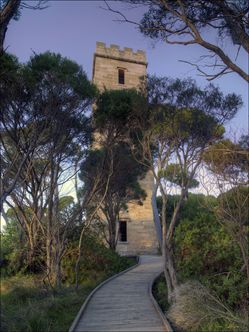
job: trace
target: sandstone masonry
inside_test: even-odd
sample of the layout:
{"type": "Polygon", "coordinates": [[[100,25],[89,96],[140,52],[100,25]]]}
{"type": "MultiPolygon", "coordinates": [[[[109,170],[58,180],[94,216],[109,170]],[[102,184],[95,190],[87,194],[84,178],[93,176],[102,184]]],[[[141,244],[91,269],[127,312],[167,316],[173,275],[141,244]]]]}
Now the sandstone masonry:
{"type": "MultiPolygon", "coordinates": [[[[107,89],[114,89],[137,88],[140,82],[140,77],[146,75],[146,69],[147,65],[145,52],[140,50],[135,52],[130,48],[125,48],[122,50],[116,45],[110,45],[110,47],[106,47],[105,43],[97,42],[93,63],[93,82],[100,90],[107,89]]],[[[134,204],[128,204],[128,211],[121,214],[121,220],[126,222],[127,236],[127,241],[119,241],[117,247],[117,251],[123,255],[152,254],[156,254],[158,250],[158,244],[155,227],[153,219],[153,213],[151,203],[151,199],[153,187],[153,177],[152,173],[148,172],[145,178],[140,181],[141,186],[146,192],[147,196],[142,205],[134,204]]]]}

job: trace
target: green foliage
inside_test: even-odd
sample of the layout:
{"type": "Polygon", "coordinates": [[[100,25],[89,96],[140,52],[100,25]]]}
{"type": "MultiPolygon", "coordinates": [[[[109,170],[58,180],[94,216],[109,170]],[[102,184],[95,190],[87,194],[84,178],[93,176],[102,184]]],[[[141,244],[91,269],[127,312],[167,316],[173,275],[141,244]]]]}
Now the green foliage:
{"type": "MultiPolygon", "coordinates": [[[[29,249],[26,235],[17,218],[13,209],[8,209],[6,216],[9,217],[1,235],[1,276],[10,276],[19,273],[26,273],[30,272],[30,267],[28,261],[29,249]]],[[[71,215],[75,206],[73,196],[63,196],[59,199],[58,210],[58,223],[62,224],[67,222],[71,215]]],[[[35,269],[33,272],[40,272],[45,269],[44,256],[44,248],[42,239],[37,243],[42,247],[36,250],[34,259],[35,269]]],[[[75,223],[71,223],[68,227],[70,231],[68,235],[68,239],[71,240],[73,234],[79,230],[76,227],[76,220],[75,223]]],[[[29,208],[22,207],[26,214],[32,218],[32,213],[29,208]]]]}
{"type": "MultiPolygon", "coordinates": [[[[6,275],[12,275],[20,271],[25,271],[27,267],[27,261],[28,247],[26,243],[25,237],[21,228],[19,224],[14,220],[12,215],[12,217],[5,226],[1,235],[1,275],[2,277],[6,275]]],[[[8,210],[8,214],[10,217],[12,211],[8,210]]]]}
{"type": "Polygon", "coordinates": [[[4,80],[6,83],[7,79],[9,81],[14,78],[19,67],[18,61],[17,57],[11,54],[5,53],[1,56],[0,66],[1,80],[4,80]]]}
{"type": "MultiPolygon", "coordinates": [[[[245,304],[245,295],[248,284],[244,275],[240,270],[243,263],[238,245],[232,239],[221,224],[218,223],[213,212],[207,210],[207,202],[205,205],[205,197],[199,197],[199,204],[198,201],[198,195],[190,195],[189,199],[185,206],[181,217],[181,221],[176,228],[175,243],[175,257],[178,273],[181,280],[195,279],[199,280],[216,292],[223,302],[231,307],[237,309],[245,304]]],[[[213,208],[211,207],[209,201],[209,208],[213,208]]],[[[210,200],[214,201],[214,197],[210,200]]]]}
{"type": "Polygon", "coordinates": [[[222,223],[226,224],[228,221],[227,229],[230,225],[232,231],[235,233],[241,231],[244,227],[244,232],[246,237],[247,237],[249,222],[248,218],[249,214],[248,208],[249,204],[249,188],[245,186],[237,186],[239,187],[234,187],[226,192],[218,196],[218,203],[217,207],[215,211],[217,216],[222,223]]]}
{"type": "Polygon", "coordinates": [[[39,276],[25,276],[17,276],[2,280],[1,287],[1,331],[7,332],[18,331],[28,332],[59,331],[67,331],[85,299],[92,289],[100,282],[99,277],[95,276],[81,285],[77,294],[72,287],[63,287],[59,293],[55,294],[45,288],[39,276]]]}
{"type": "MultiPolygon", "coordinates": [[[[24,77],[29,81],[31,87],[33,86],[34,88],[42,84],[43,88],[54,88],[54,92],[58,83],[63,81],[64,89],[68,88],[71,92],[79,97],[84,99],[89,98],[93,98],[96,94],[96,87],[91,84],[82,68],[75,62],[65,57],[63,57],[59,54],[48,52],[33,56],[28,63],[23,72],[24,77]]],[[[65,107],[67,104],[67,100],[65,100],[65,107]]]]}
{"type": "Polygon", "coordinates": [[[97,189],[93,196],[91,207],[101,202],[102,219],[106,220],[109,234],[106,238],[108,244],[114,251],[117,243],[116,234],[120,211],[128,209],[128,202],[137,201],[140,205],[146,196],[145,192],[140,186],[138,180],[145,176],[146,168],[137,162],[131,150],[128,134],[133,124],[132,118],[138,104],[144,102],[144,98],[135,90],[130,90],[107,90],[100,94],[97,100],[95,109],[93,114],[95,127],[98,134],[95,137],[97,149],[89,153],[87,157],[81,165],[80,179],[84,182],[84,187],[81,193],[91,192],[91,189],[96,187],[96,181],[98,181],[97,189]]]}
{"type": "Polygon", "coordinates": [[[145,169],[139,163],[135,161],[131,154],[127,145],[123,143],[115,143],[117,144],[111,145],[109,149],[104,147],[97,150],[91,150],[88,156],[81,166],[81,172],[80,177],[84,182],[85,191],[93,186],[97,174],[101,174],[103,177],[102,184],[103,188],[100,195],[104,194],[106,187],[106,183],[110,174],[109,185],[107,193],[107,199],[111,198],[113,202],[121,203],[120,207],[124,207],[129,200],[136,199],[145,199],[145,193],[138,183],[138,179],[144,175],[145,169]]]}
{"type": "Polygon", "coordinates": [[[165,169],[160,172],[158,172],[158,175],[163,177],[167,179],[170,182],[178,186],[180,186],[188,181],[190,182],[189,185],[189,189],[198,187],[199,186],[199,182],[195,179],[193,179],[189,180],[190,176],[190,174],[185,172],[185,173],[181,171],[181,166],[178,164],[169,164],[165,169]]]}
{"type": "MultiPolygon", "coordinates": [[[[134,260],[126,257],[120,257],[119,254],[108,248],[95,236],[92,234],[90,234],[85,237],[82,248],[82,257],[79,270],[80,282],[84,282],[90,278],[95,275],[98,276],[109,276],[116,273],[120,272],[134,264],[134,260]]],[[[77,246],[77,242],[68,246],[65,256],[62,263],[63,274],[63,278],[65,282],[71,284],[75,282],[75,264],[77,257],[78,253],[77,246]]]]}
{"type": "Polygon", "coordinates": [[[177,34],[177,32],[182,31],[187,34],[189,29],[187,24],[180,20],[175,21],[175,13],[179,14],[183,12],[186,20],[195,25],[196,29],[203,31],[210,26],[215,28],[220,38],[227,36],[236,44],[243,45],[242,38],[245,32],[248,32],[248,26],[246,25],[247,1],[244,0],[228,2],[223,5],[219,2],[207,1],[198,1],[188,0],[180,3],[169,0],[165,3],[161,1],[154,3],[152,2],[147,13],[146,11],[141,22],[140,29],[142,33],[151,38],[156,39],[166,40],[172,35],[177,34]],[[216,18],[219,16],[220,24],[216,26],[216,18]]]}
{"type": "Polygon", "coordinates": [[[199,140],[199,143],[210,141],[211,138],[216,139],[222,137],[224,131],[224,127],[218,124],[218,122],[214,116],[208,114],[201,110],[195,109],[187,109],[183,108],[176,111],[176,113],[173,119],[170,123],[170,128],[173,136],[177,136],[180,141],[199,140]]]}
{"type": "Polygon", "coordinates": [[[247,331],[246,327],[242,326],[237,327],[239,325],[233,322],[225,321],[221,319],[217,319],[217,320],[204,323],[199,327],[199,331],[202,332],[225,332],[223,331],[230,332],[228,331],[235,332],[233,331],[247,332],[247,331]]]}
{"type": "MultiPolygon", "coordinates": [[[[166,112],[172,112],[176,109],[179,110],[177,120],[181,125],[181,131],[182,133],[190,131],[197,133],[198,127],[202,136],[210,131],[209,126],[215,120],[218,124],[222,125],[226,121],[231,120],[242,105],[242,100],[239,95],[231,94],[224,95],[222,91],[217,86],[210,84],[203,89],[198,86],[195,80],[188,78],[184,79],[164,77],[149,76],[147,80],[147,89],[148,101],[152,108],[164,105],[166,112]],[[204,125],[205,119],[207,119],[207,129],[204,125]]],[[[224,130],[221,125],[220,131],[224,130]]],[[[159,109],[155,108],[158,114],[159,109]]]]}
{"type": "Polygon", "coordinates": [[[224,139],[210,146],[204,154],[204,160],[210,170],[214,173],[222,176],[228,181],[232,183],[234,177],[237,181],[237,185],[243,181],[243,174],[247,182],[248,167],[249,155],[248,150],[246,146],[246,142],[247,138],[242,136],[242,140],[239,145],[233,142],[228,139],[224,139]]]}
{"type": "MultiPolygon", "coordinates": [[[[206,196],[202,194],[194,194],[190,193],[189,192],[187,201],[186,201],[182,210],[180,214],[180,220],[178,223],[178,225],[181,221],[181,219],[187,219],[191,220],[194,219],[197,213],[204,213],[208,214],[211,209],[217,204],[216,202],[216,198],[212,196],[206,196]]],[[[180,197],[179,195],[168,195],[167,200],[167,205],[166,209],[167,219],[169,222],[172,217],[175,207],[179,201],[180,197]]],[[[157,205],[160,212],[161,210],[162,204],[162,200],[161,196],[157,196],[157,205]]]]}
{"type": "Polygon", "coordinates": [[[74,202],[74,198],[71,196],[64,196],[60,198],[59,203],[59,210],[63,211],[65,209],[72,205],[74,202]]]}
{"type": "Polygon", "coordinates": [[[122,132],[128,128],[133,113],[138,107],[141,108],[141,105],[144,105],[145,101],[144,97],[135,89],[125,89],[123,90],[107,90],[102,93],[97,100],[96,107],[96,112],[94,113],[94,117],[97,128],[101,131],[113,126],[122,132]]]}
{"type": "Polygon", "coordinates": [[[63,273],[64,283],[62,288],[55,294],[42,283],[43,275],[21,275],[21,274],[3,279],[1,283],[1,303],[2,307],[1,314],[1,332],[24,331],[22,332],[31,331],[67,331],[85,299],[93,288],[99,283],[110,276],[123,270],[133,265],[137,260],[120,256],[104,246],[93,236],[90,236],[85,238],[83,249],[83,256],[80,267],[80,276],[81,276],[79,289],[77,293],[71,283],[74,282],[74,275],[75,263],[77,256],[77,243],[68,245],[66,256],[63,259],[63,273]]]}
{"type": "Polygon", "coordinates": [[[166,312],[169,308],[169,304],[167,300],[168,296],[167,295],[167,288],[165,280],[164,274],[161,274],[155,281],[153,285],[152,291],[153,295],[161,308],[164,311],[162,312],[166,312]]]}
{"type": "MultiPolygon", "coordinates": [[[[233,238],[227,230],[225,225],[218,222],[216,212],[219,207],[219,200],[222,198],[208,197],[201,195],[190,194],[186,202],[181,213],[180,220],[176,228],[174,244],[174,255],[179,281],[184,282],[188,280],[198,280],[216,294],[224,304],[233,310],[246,310],[248,305],[246,296],[248,287],[248,282],[246,278],[245,271],[241,272],[243,261],[238,242],[233,240],[233,238]]],[[[174,211],[174,207],[179,199],[179,196],[168,196],[167,209],[167,218],[170,219],[174,211]]],[[[227,198],[230,197],[231,208],[236,196],[235,188],[227,193],[227,198]]],[[[244,215],[238,209],[238,204],[234,205],[234,218],[237,214],[244,215]]],[[[248,197],[248,188],[242,188],[245,197],[248,197]]],[[[224,321],[220,322],[215,321],[214,326],[223,326],[224,321]]],[[[160,207],[161,201],[159,196],[158,204],[160,207]]],[[[241,218],[245,221],[249,220],[246,218],[241,218]]],[[[246,214],[247,209],[243,209],[246,214]]],[[[210,322],[210,330],[212,325],[210,322]]],[[[224,201],[229,203],[229,200],[224,201]]],[[[233,233],[236,233],[234,228],[233,233]]]]}
{"type": "Polygon", "coordinates": [[[206,287],[196,281],[189,281],[176,287],[174,294],[174,300],[168,312],[168,316],[175,326],[181,330],[188,332],[189,331],[206,331],[205,328],[208,328],[209,332],[211,327],[214,327],[216,331],[224,332],[223,328],[227,328],[227,331],[246,331],[248,324],[248,319],[247,315],[241,315],[231,311],[229,307],[225,304],[211,291],[206,287]]]}

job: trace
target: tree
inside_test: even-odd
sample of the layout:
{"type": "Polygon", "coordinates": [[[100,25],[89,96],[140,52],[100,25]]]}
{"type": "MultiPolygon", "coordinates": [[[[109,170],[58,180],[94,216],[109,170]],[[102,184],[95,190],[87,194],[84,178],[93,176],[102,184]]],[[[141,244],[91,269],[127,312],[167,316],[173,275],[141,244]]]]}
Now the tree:
{"type": "MultiPolygon", "coordinates": [[[[29,141],[34,142],[32,156],[28,155],[27,160],[25,161],[15,185],[8,198],[7,203],[15,210],[19,220],[28,236],[30,247],[30,253],[34,252],[36,240],[42,235],[46,253],[47,274],[55,285],[60,285],[60,271],[61,261],[65,248],[67,234],[82,209],[82,205],[65,221],[59,212],[60,192],[63,185],[75,176],[75,156],[78,160],[79,146],[83,159],[91,139],[91,133],[90,118],[85,115],[92,102],[96,92],[95,87],[91,85],[82,69],[75,63],[59,55],[48,52],[44,54],[33,56],[28,64],[19,69],[22,84],[17,91],[13,91],[14,97],[17,92],[17,99],[12,98],[5,100],[3,116],[4,129],[3,134],[5,165],[12,164],[12,150],[17,151],[21,159],[20,140],[13,140],[12,135],[20,134],[22,145],[27,149],[29,141]],[[13,127],[13,120],[18,117],[17,126],[13,127]],[[32,141],[33,135],[38,135],[39,140],[32,141]],[[28,207],[29,214],[25,211],[24,206],[28,207]],[[18,93],[21,88],[22,94],[18,93]]],[[[8,175],[10,177],[16,172],[14,167],[8,175]]]]}
{"type": "Polygon", "coordinates": [[[177,278],[174,265],[173,248],[173,243],[175,228],[180,216],[182,208],[188,196],[188,192],[192,185],[197,185],[195,177],[203,159],[203,154],[208,146],[221,138],[224,132],[223,122],[232,118],[241,104],[240,98],[235,95],[224,96],[220,90],[212,85],[202,91],[193,80],[172,80],[164,78],[160,79],[153,77],[146,84],[149,108],[138,109],[134,115],[134,124],[132,134],[136,133],[138,145],[134,149],[140,149],[141,162],[154,173],[155,184],[154,197],[159,189],[162,199],[161,219],[162,223],[162,251],[164,259],[164,272],[167,283],[169,301],[171,301],[171,295],[177,284],[177,278]],[[167,220],[166,210],[168,194],[172,184],[180,189],[179,199],[174,209],[171,219],[167,220]]]}
{"type": "Polygon", "coordinates": [[[91,187],[95,179],[95,174],[98,174],[100,165],[103,175],[103,184],[109,179],[109,185],[107,191],[104,184],[102,190],[95,195],[94,202],[99,202],[105,190],[106,194],[100,206],[99,218],[101,219],[101,223],[105,240],[111,249],[115,250],[119,236],[118,227],[119,217],[121,212],[128,209],[128,203],[134,202],[142,204],[142,199],[145,198],[145,193],[139,185],[138,179],[144,175],[144,168],[134,160],[127,143],[126,133],[130,115],[140,95],[134,90],[115,90],[111,91],[105,91],[99,96],[94,113],[95,130],[97,131],[95,138],[95,143],[98,149],[91,151],[88,158],[82,166],[81,179],[85,182],[85,187],[91,187]],[[107,233],[106,230],[106,221],[107,223],[107,233]]]}
{"type": "Polygon", "coordinates": [[[22,8],[37,9],[42,9],[46,8],[45,4],[46,0],[38,0],[36,4],[32,5],[24,1],[20,0],[2,0],[0,4],[0,55],[2,55],[4,51],[4,41],[8,26],[11,20],[13,19],[17,20],[18,19],[20,15],[20,11],[22,8]]]}
{"type": "Polygon", "coordinates": [[[22,68],[15,57],[7,54],[1,55],[0,70],[1,75],[0,96],[0,108],[1,112],[0,119],[1,158],[1,190],[0,207],[3,214],[3,204],[16,186],[25,165],[27,166],[34,153],[35,147],[40,144],[43,130],[41,124],[38,120],[38,114],[30,113],[30,105],[28,101],[30,97],[31,90],[23,88],[27,85],[27,81],[24,80],[22,68]]]}
{"type": "Polygon", "coordinates": [[[219,192],[218,201],[218,205],[215,212],[217,219],[225,228],[228,233],[238,245],[240,249],[244,264],[241,270],[245,270],[249,281],[249,268],[248,245],[248,204],[249,200],[248,181],[248,163],[249,159],[248,142],[248,136],[243,135],[238,143],[233,142],[227,139],[219,142],[213,145],[205,152],[204,159],[208,169],[211,173],[213,177],[213,180],[219,192]]]}
{"type": "MultiPolygon", "coordinates": [[[[82,173],[81,178],[86,187],[91,187],[96,175],[98,171],[99,165],[102,165],[102,171],[105,176],[103,178],[103,184],[107,182],[108,174],[111,174],[107,191],[100,207],[98,216],[100,220],[100,224],[105,241],[111,249],[115,251],[118,239],[119,231],[119,224],[120,213],[128,209],[128,203],[137,203],[142,204],[142,200],[145,196],[145,193],[140,186],[137,180],[140,175],[141,177],[141,166],[134,160],[129,151],[128,147],[121,143],[114,145],[107,150],[106,148],[92,151],[85,163],[82,166],[82,173]]],[[[92,204],[99,202],[104,193],[106,186],[102,185],[102,190],[97,192],[92,202],[92,204]]]]}
{"type": "MultiPolygon", "coordinates": [[[[213,68],[213,71],[207,72],[198,65],[192,63],[202,75],[207,77],[208,80],[212,80],[225,74],[235,72],[248,82],[249,78],[248,72],[241,67],[236,61],[237,57],[235,54],[235,61],[232,55],[228,54],[221,42],[226,38],[236,46],[238,47],[237,52],[238,54],[241,48],[248,54],[249,50],[249,39],[248,16],[249,10],[248,1],[244,0],[237,1],[219,0],[201,0],[196,1],[190,0],[146,0],[130,1],[124,0],[133,4],[141,4],[148,7],[141,21],[138,25],[140,30],[144,35],[156,40],[161,40],[169,44],[188,45],[192,45],[197,44],[208,50],[209,54],[201,58],[212,62],[203,65],[207,68],[213,68]],[[212,42],[207,36],[207,32],[217,36],[218,42],[212,42]]],[[[122,17],[121,21],[132,22],[120,12],[113,9],[107,4],[108,8],[122,17]]]]}

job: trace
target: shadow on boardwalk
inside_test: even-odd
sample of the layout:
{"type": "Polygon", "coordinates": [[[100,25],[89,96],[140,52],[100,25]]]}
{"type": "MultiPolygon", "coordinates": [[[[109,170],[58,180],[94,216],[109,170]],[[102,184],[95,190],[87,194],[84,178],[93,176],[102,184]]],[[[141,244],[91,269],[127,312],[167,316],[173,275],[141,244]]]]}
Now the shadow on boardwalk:
{"type": "Polygon", "coordinates": [[[153,332],[161,331],[165,332],[166,328],[161,317],[156,310],[150,298],[150,285],[152,281],[163,269],[162,258],[159,256],[141,256],[140,263],[137,267],[115,278],[96,291],[81,316],[73,332],[93,331],[100,332],[122,331],[153,332]]]}

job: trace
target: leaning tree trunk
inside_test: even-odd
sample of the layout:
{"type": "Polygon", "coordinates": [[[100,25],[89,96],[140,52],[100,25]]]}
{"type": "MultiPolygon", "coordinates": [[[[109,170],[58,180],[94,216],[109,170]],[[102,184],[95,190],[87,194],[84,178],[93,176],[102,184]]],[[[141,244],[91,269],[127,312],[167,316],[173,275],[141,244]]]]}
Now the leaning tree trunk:
{"type": "Polygon", "coordinates": [[[165,194],[161,192],[162,196],[162,252],[164,263],[164,273],[166,281],[167,286],[168,300],[169,303],[172,302],[172,295],[177,285],[177,280],[176,273],[173,256],[172,246],[167,239],[167,227],[166,208],[167,200],[165,194]]]}
{"type": "Polygon", "coordinates": [[[158,241],[161,249],[162,251],[162,229],[160,221],[160,219],[157,206],[156,197],[158,186],[155,185],[152,194],[151,201],[153,213],[153,217],[156,230],[157,236],[158,241]]]}

